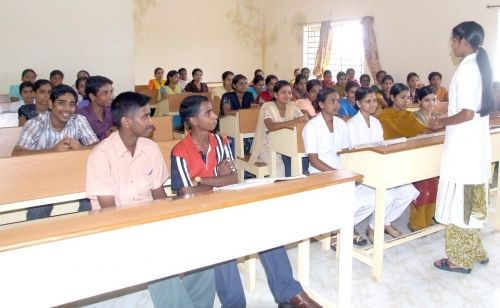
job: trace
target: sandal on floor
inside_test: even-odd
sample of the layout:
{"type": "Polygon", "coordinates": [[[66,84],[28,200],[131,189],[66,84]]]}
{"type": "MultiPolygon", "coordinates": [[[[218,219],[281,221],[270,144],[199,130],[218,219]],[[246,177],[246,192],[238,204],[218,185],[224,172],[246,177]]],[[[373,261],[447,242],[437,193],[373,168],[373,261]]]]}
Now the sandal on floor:
{"type": "Polygon", "coordinates": [[[489,263],[489,258],[487,258],[485,259],[477,261],[481,264],[485,265],[489,263]]]}
{"type": "Polygon", "coordinates": [[[359,246],[363,246],[367,245],[367,240],[360,235],[356,230],[354,230],[353,237],[353,245],[359,246]]]}
{"type": "Polygon", "coordinates": [[[445,258],[445,259],[436,260],[433,265],[437,268],[445,271],[454,272],[466,274],[470,274],[472,269],[468,269],[461,267],[451,267],[449,263],[449,260],[445,258]]]}

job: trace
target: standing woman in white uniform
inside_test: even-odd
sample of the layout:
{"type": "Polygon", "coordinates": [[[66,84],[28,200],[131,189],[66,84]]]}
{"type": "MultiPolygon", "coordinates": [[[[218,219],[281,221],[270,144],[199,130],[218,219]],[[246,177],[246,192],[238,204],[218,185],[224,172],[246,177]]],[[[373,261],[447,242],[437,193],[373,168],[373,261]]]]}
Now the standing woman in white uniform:
{"type": "Polygon", "coordinates": [[[443,270],[469,274],[476,261],[486,265],[489,260],[480,238],[479,231],[486,221],[488,200],[488,185],[491,157],[491,148],[489,132],[489,115],[494,105],[491,88],[492,76],[491,69],[487,54],[483,48],[484,30],[478,23],[470,21],[458,25],[452,29],[452,49],[455,56],[463,58],[454,75],[450,85],[448,117],[430,120],[430,125],[434,130],[446,126],[446,130],[435,216],[438,221],[446,225],[446,242],[445,246],[447,257],[434,262],[435,267],[443,270]]]}

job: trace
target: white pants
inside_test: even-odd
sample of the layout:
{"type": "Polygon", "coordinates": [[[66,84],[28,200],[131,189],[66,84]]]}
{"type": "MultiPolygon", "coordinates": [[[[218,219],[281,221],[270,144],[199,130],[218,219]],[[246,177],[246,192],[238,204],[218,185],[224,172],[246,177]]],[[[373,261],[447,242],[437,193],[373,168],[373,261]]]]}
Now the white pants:
{"type": "MultiPolygon", "coordinates": [[[[385,220],[384,218],[385,225],[388,225],[401,216],[402,214],[412,201],[418,197],[419,192],[412,184],[408,184],[388,189],[386,192],[385,209],[385,220]]],[[[375,214],[374,216],[376,194],[375,193],[375,189],[362,184],[356,185],[355,195],[358,207],[355,209],[354,218],[354,225],[359,223],[372,214],[373,214],[370,219],[369,226],[372,230],[374,227],[375,214]]]]}

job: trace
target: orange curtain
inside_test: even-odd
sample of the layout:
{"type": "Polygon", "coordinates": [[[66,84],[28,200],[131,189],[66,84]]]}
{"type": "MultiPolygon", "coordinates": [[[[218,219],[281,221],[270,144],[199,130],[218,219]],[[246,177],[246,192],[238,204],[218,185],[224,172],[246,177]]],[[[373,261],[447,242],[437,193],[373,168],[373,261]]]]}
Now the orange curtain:
{"type": "Polygon", "coordinates": [[[313,73],[318,79],[322,78],[323,73],[326,69],[329,63],[332,41],[332,35],[333,33],[332,28],[331,21],[324,21],[321,23],[319,43],[317,51],[315,64],[314,68],[313,73]]]}
{"type": "Polygon", "coordinates": [[[376,38],[373,26],[374,22],[374,17],[370,16],[366,16],[362,18],[361,22],[363,30],[363,37],[364,51],[367,64],[369,69],[372,76],[375,76],[380,69],[380,65],[377,45],[376,38]]]}

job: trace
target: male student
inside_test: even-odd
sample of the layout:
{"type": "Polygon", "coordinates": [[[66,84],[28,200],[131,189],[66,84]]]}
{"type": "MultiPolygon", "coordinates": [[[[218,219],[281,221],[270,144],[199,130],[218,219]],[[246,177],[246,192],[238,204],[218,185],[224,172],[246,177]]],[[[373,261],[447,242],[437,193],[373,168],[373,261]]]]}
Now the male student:
{"type": "MultiPolygon", "coordinates": [[[[211,104],[205,96],[194,95],[186,98],[182,101],[179,112],[183,123],[187,123],[190,131],[185,138],[176,145],[172,151],[171,161],[172,165],[172,189],[180,195],[203,191],[209,191],[216,187],[237,183],[237,176],[232,154],[226,139],[217,134],[211,133],[217,125],[217,115],[213,112],[211,104]]],[[[282,246],[259,253],[261,261],[265,269],[270,289],[280,307],[321,307],[304,292],[299,282],[294,279],[292,269],[285,248],[282,246]]],[[[215,266],[215,280],[218,296],[223,307],[245,307],[246,301],[235,260],[215,266]]]]}
{"type": "MultiPolygon", "coordinates": [[[[90,127],[86,119],[82,116],[74,114],[76,106],[77,95],[72,87],[65,85],[61,85],[52,89],[50,96],[49,107],[50,111],[42,113],[38,117],[28,120],[21,131],[18,142],[13,151],[12,155],[22,155],[40,153],[68,151],[89,148],[99,141],[90,127]]],[[[53,209],[53,205],[46,205],[38,207],[30,208],[27,213],[27,220],[49,217],[53,209]]],[[[88,203],[81,201],[79,211],[89,210],[88,203]]]]}
{"type": "Polygon", "coordinates": [[[53,88],[62,84],[63,84],[64,75],[62,71],[58,70],[54,70],[50,73],[50,77],[49,79],[53,88]]]}
{"type": "Polygon", "coordinates": [[[114,126],[110,107],[113,99],[113,82],[108,78],[101,76],[92,76],[87,79],[85,88],[90,104],[82,106],[83,101],[81,102],[79,107],[75,113],[82,115],[86,118],[97,137],[101,141],[110,135],[110,133],[117,129],[114,126]]]}
{"type": "MultiPolygon", "coordinates": [[[[148,105],[148,98],[140,94],[131,92],[123,92],[113,100],[111,108],[114,122],[119,129],[94,148],[89,156],[87,164],[86,195],[91,201],[93,209],[115,207],[166,198],[163,186],[169,175],[161,151],[156,143],[147,138],[152,132],[154,128],[150,115],[150,109],[148,105]]],[[[181,278],[177,276],[151,283],[148,287],[155,307],[213,307],[215,288],[212,269],[190,272],[181,278]]]]}

